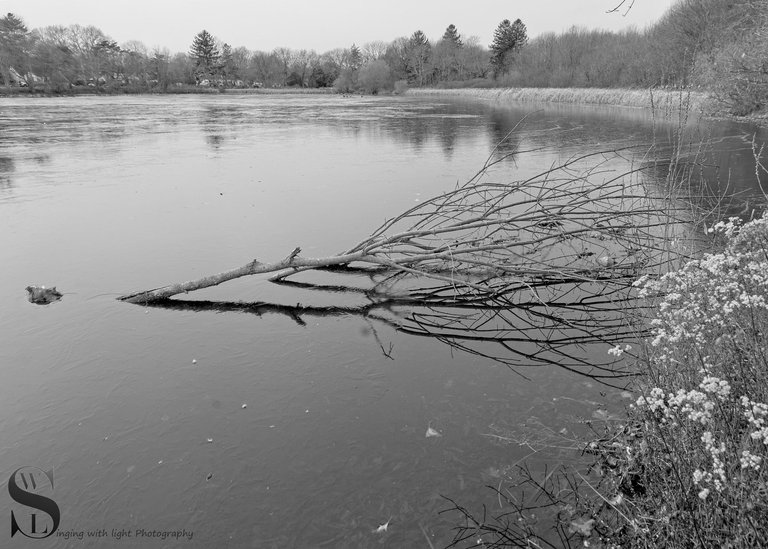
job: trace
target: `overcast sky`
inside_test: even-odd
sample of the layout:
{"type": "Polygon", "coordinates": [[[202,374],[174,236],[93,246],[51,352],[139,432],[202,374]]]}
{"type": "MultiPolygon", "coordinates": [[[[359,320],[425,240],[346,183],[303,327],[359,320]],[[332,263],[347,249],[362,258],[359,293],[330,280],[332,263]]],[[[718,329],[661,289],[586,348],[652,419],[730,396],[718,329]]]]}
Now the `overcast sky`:
{"type": "Polygon", "coordinates": [[[504,19],[522,19],[531,37],[550,31],[560,32],[574,25],[617,30],[630,26],[643,27],[657,20],[676,1],[672,0],[637,0],[628,14],[606,12],[621,0],[266,0],[0,0],[0,14],[11,12],[21,17],[30,29],[55,24],[94,25],[119,43],[138,39],[150,47],[167,47],[173,52],[188,51],[195,34],[204,29],[233,47],[244,46],[252,50],[269,50],[283,46],[295,49],[313,49],[320,53],[335,48],[377,40],[389,41],[400,36],[406,36],[421,28],[431,40],[439,38],[450,23],[455,24],[463,37],[476,35],[486,47],[491,41],[494,29],[504,19]]]}

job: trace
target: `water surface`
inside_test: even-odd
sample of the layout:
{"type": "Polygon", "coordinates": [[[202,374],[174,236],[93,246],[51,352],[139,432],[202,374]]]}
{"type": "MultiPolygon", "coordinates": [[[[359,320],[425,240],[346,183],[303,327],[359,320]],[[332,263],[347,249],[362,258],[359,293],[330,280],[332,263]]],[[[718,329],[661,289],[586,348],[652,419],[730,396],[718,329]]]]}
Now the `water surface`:
{"type": "MultiPolygon", "coordinates": [[[[470,507],[496,501],[486,485],[498,485],[505,470],[528,456],[535,469],[568,457],[556,449],[532,454],[531,446],[502,444],[490,434],[505,432],[559,434],[566,445],[598,410],[620,411],[628,395],[554,366],[510,368],[494,360],[454,350],[439,339],[411,336],[357,315],[292,315],[265,309],[258,314],[145,308],[116,301],[118,295],[230,269],[254,259],[278,261],[299,245],[305,257],[341,252],[374,230],[383,220],[471,177],[491,153],[530,150],[494,167],[493,177],[518,180],[575,154],[641,143],[666,143],[674,137],[674,125],[654,124],[642,112],[556,107],[536,110],[422,98],[227,96],[126,98],[0,99],[0,359],[5,381],[0,387],[1,455],[5,475],[24,465],[55,469],[55,499],[62,511],[61,531],[132,528],[194,531],[182,547],[400,547],[447,543],[456,517],[438,515],[445,494],[470,507]],[[24,287],[30,284],[56,285],[65,295],[61,302],[43,308],[26,302],[24,287]],[[525,126],[507,136],[526,113],[525,126]],[[390,519],[387,533],[372,532],[390,519]],[[443,436],[425,437],[429,427],[443,436]]],[[[719,193],[758,197],[751,154],[752,127],[701,124],[685,138],[703,135],[721,144],[711,154],[721,168],[719,193]]],[[[274,285],[260,276],[189,295],[188,299],[323,305],[354,304],[356,297],[274,285]]],[[[171,547],[173,542],[122,539],[124,545],[171,547]]],[[[79,547],[86,541],[59,538],[48,546],[79,547]]],[[[609,346],[590,349],[601,362],[609,346]]]]}

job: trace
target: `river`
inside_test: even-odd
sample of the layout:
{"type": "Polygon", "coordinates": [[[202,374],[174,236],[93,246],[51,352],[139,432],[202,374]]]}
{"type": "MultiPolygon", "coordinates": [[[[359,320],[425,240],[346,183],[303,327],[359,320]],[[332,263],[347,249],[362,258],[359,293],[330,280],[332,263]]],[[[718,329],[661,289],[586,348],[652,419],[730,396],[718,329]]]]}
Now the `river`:
{"type": "MultiPolygon", "coordinates": [[[[52,497],[62,514],[54,537],[28,546],[79,547],[88,543],[87,532],[108,531],[104,546],[116,546],[113,529],[133,532],[119,544],[146,547],[438,547],[450,542],[458,516],[437,513],[450,506],[442,495],[474,509],[498,504],[492,490],[515,464],[526,458],[535,471],[570,458],[568,450],[588,420],[605,420],[621,410],[632,395],[583,375],[551,365],[508,364],[453,348],[439,338],[417,337],[356,314],[288,314],[278,307],[242,311],[180,310],[143,307],[116,301],[118,295],[224,271],[252,260],[280,260],[298,245],[308,258],[344,251],[389,218],[472,177],[492,151],[519,152],[495,168],[495,178],[520,179],[577,154],[641,143],[665,143],[674,138],[676,123],[653,121],[641,110],[556,106],[504,106],[424,97],[256,96],[222,95],[0,99],[0,360],[5,380],[0,386],[1,463],[5,480],[20,466],[55,470],[52,497]],[[46,307],[28,303],[24,289],[28,285],[57,286],[64,298],[46,307]],[[193,532],[182,540],[134,537],[137,529],[193,532]],[[506,444],[498,437],[510,433],[529,444],[506,444]]],[[[723,196],[739,196],[731,211],[751,212],[759,201],[751,141],[766,142],[766,131],[726,122],[699,122],[683,138],[695,144],[701,136],[714,144],[705,161],[708,184],[723,196]]],[[[210,301],[325,306],[353,303],[351,295],[275,285],[262,277],[249,277],[185,297],[210,301]]],[[[588,349],[601,362],[610,346],[596,344],[588,349]]],[[[3,515],[10,515],[12,499],[4,494],[3,515]]]]}

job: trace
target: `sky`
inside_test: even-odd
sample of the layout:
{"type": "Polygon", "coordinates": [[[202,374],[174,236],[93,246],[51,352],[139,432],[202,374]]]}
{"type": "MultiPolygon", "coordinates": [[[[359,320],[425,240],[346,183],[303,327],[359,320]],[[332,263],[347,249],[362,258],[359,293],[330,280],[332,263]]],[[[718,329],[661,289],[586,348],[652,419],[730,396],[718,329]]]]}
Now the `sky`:
{"type": "Polygon", "coordinates": [[[439,39],[449,24],[454,24],[463,37],[478,36],[482,45],[490,45],[495,27],[503,20],[520,18],[527,26],[529,38],[547,32],[560,32],[572,26],[617,30],[632,26],[643,28],[659,19],[676,0],[635,0],[630,12],[606,13],[622,0],[381,0],[374,2],[361,0],[0,0],[0,14],[13,13],[22,18],[30,29],[52,25],[94,25],[120,44],[137,39],[149,48],[160,47],[175,52],[187,52],[195,35],[203,29],[234,47],[244,46],[252,50],[269,51],[277,47],[314,50],[320,53],[336,48],[378,40],[388,42],[400,36],[408,36],[419,28],[432,40],[439,39]]]}

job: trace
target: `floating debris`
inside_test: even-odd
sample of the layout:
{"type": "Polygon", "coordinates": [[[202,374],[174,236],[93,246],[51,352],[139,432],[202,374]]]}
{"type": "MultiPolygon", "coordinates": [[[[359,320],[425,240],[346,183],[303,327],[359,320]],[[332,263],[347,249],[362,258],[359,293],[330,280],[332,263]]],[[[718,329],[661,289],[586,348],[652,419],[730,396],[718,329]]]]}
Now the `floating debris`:
{"type": "Polygon", "coordinates": [[[48,288],[44,286],[28,286],[25,288],[28,293],[28,299],[32,304],[45,305],[52,303],[61,299],[63,294],[57,291],[56,287],[48,288]]]}
{"type": "Polygon", "coordinates": [[[582,536],[587,537],[591,536],[593,528],[595,521],[594,519],[587,519],[586,517],[582,517],[571,522],[569,526],[569,532],[574,533],[580,534],[582,536]]]}
{"type": "Polygon", "coordinates": [[[426,438],[438,437],[442,437],[441,433],[430,426],[428,426],[428,428],[426,432],[426,438]]]}
{"type": "Polygon", "coordinates": [[[192,363],[195,364],[197,363],[197,360],[196,359],[192,359],[192,363]]]}
{"type": "Polygon", "coordinates": [[[207,438],[207,442],[209,443],[213,443],[213,438],[209,438],[211,437],[207,438]]]}
{"type": "Polygon", "coordinates": [[[379,534],[386,533],[388,529],[389,524],[391,520],[391,516],[386,523],[379,525],[376,529],[372,531],[372,533],[379,534]]]}
{"type": "Polygon", "coordinates": [[[206,476],[206,481],[210,481],[212,479],[213,475],[214,474],[210,473],[206,476]]]}
{"type": "Polygon", "coordinates": [[[247,408],[247,404],[243,403],[241,406],[242,409],[246,409],[247,408]]]}

